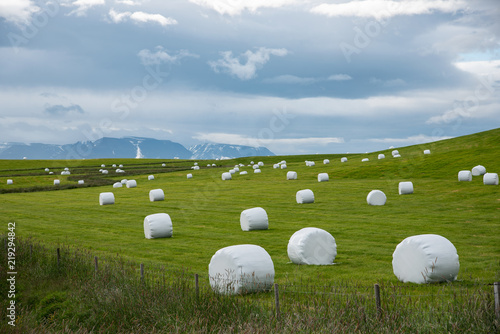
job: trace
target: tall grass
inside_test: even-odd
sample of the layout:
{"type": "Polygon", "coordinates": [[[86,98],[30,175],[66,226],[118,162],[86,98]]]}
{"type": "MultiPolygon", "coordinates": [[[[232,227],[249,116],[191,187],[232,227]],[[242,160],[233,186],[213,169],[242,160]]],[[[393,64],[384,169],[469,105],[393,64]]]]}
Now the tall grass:
{"type": "MultiPolygon", "coordinates": [[[[448,284],[419,286],[381,282],[382,310],[378,312],[375,303],[373,286],[361,285],[350,282],[342,282],[332,286],[317,286],[306,280],[299,283],[284,283],[279,285],[280,316],[275,315],[274,294],[266,293],[237,296],[226,296],[214,293],[203,276],[197,294],[193,275],[184,270],[162,266],[147,267],[142,279],[138,264],[115,255],[98,259],[98,268],[96,272],[94,258],[90,252],[65,246],[60,247],[60,261],[55,250],[29,239],[17,239],[16,244],[16,267],[18,274],[16,284],[17,319],[15,328],[7,324],[6,315],[7,300],[2,297],[0,332],[5,333],[307,333],[475,333],[494,333],[500,329],[500,324],[494,318],[493,287],[482,284],[448,284]]],[[[2,292],[7,291],[5,235],[1,241],[0,287],[2,292]]]]}

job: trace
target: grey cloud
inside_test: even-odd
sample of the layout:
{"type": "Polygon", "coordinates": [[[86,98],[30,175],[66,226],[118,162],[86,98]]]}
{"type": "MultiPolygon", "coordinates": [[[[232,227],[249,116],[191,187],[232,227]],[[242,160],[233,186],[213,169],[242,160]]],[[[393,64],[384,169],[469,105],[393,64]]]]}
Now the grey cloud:
{"type": "Polygon", "coordinates": [[[56,116],[60,116],[72,113],[84,114],[84,110],[81,106],[74,104],[72,104],[68,106],[58,105],[46,105],[44,111],[46,113],[56,116]]]}

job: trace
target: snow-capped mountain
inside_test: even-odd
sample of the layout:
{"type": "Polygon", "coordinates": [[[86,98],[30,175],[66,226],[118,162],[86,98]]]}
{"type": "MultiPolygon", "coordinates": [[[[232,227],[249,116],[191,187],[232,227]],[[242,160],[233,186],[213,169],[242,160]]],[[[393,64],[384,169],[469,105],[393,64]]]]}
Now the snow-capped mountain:
{"type": "Polygon", "coordinates": [[[241,157],[254,156],[274,156],[275,154],[264,147],[256,147],[237,145],[224,144],[210,143],[205,143],[203,144],[194,145],[188,149],[192,152],[192,159],[228,159],[241,157]]]}

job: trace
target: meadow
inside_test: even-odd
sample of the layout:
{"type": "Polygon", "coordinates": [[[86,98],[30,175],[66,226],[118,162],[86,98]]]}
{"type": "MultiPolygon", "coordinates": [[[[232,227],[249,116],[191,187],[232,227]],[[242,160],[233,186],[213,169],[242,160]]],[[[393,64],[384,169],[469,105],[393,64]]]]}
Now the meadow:
{"type": "MultiPolygon", "coordinates": [[[[1,234],[6,234],[8,222],[16,222],[16,236],[54,249],[58,247],[85,251],[104,259],[118,258],[138,264],[143,262],[146,268],[168,267],[173,272],[184,272],[188,277],[198,273],[202,287],[208,286],[208,265],[213,254],[220,248],[240,244],[255,244],[263,247],[271,255],[275,270],[275,282],[289,289],[342,286],[372,289],[374,283],[390,286],[401,286],[392,271],[392,254],[397,244],[408,236],[431,233],[444,236],[454,244],[459,254],[460,270],[457,281],[444,286],[480,286],[489,291],[493,282],[500,281],[500,187],[483,185],[482,177],[475,176],[471,182],[458,182],[457,173],[481,164],[490,172],[500,173],[500,159],[498,155],[500,128],[490,131],[427,144],[398,148],[402,158],[393,158],[390,150],[363,154],[254,157],[217,161],[198,161],[201,170],[192,170],[193,160],[108,159],[59,161],[0,161],[0,221],[5,225],[1,234]],[[318,227],[334,235],[338,253],[333,266],[292,265],[287,255],[287,245],[292,233],[304,227],[318,227]],[[173,221],[173,238],[144,239],[143,222],[145,215],[167,212],[173,221]],[[262,207],[268,212],[269,230],[244,232],[240,229],[239,219],[241,211],[254,207],[262,207]],[[367,194],[374,189],[382,190],[388,197],[385,206],[369,206],[366,201],[367,194]],[[316,197],[314,204],[296,204],[295,193],[302,189],[311,189],[316,197]],[[221,181],[221,174],[241,162],[248,175],[234,174],[231,181],[221,181]],[[113,191],[116,201],[114,205],[99,206],[99,193],[113,191]],[[399,181],[413,181],[414,195],[398,195],[399,181]],[[112,184],[124,178],[137,180],[137,188],[112,188],[112,184]],[[165,201],[149,202],[148,191],[159,188],[165,191],[165,201]],[[250,161],[265,163],[260,174],[253,173],[250,161]],[[125,174],[115,174],[111,164],[124,164],[125,174]],[[317,173],[329,173],[329,181],[318,183],[317,173]],[[287,171],[297,171],[298,180],[286,180],[287,171]],[[272,164],[286,160],[287,169],[274,169],[272,164]],[[111,172],[106,176],[98,172],[104,163],[111,172]],[[59,173],[66,167],[70,168],[71,176],[63,176],[59,173]],[[315,166],[307,167],[304,160],[315,161],[315,166]],[[47,175],[43,168],[50,168],[56,175],[47,175]],[[51,181],[61,179],[59,190],[51,181]],[[386,159],[377,160],[378,153],[385,153],[386,159]],[[423,155],[423,149],[431,149],[431,155],[423,155]],[[85,185],[78,187],[77,180],[85,180],[85,185]],[[13,179],[14,185],[6,185],[6,179],[13,179]],[[342,156],[348,157],[348,162],[340,163],[342,156]],[[155,175],[155,180],[148,181],[147,175],[155,175]],[[194,174],[192,179],[186,179],[187,172],[194,174]],[[330,159],[330,164],[323,164],[323,159],[330,159]]],[[[269,294],[258,294],[245,297],[249,300],[267,303],[274,298],[269,294]]],[[[405,288],[418,295],[423,287],[413,284],[404,284],[405,288]]],[[[434,284],[425,293],[438,293],[444,285],[434,284]]]]}

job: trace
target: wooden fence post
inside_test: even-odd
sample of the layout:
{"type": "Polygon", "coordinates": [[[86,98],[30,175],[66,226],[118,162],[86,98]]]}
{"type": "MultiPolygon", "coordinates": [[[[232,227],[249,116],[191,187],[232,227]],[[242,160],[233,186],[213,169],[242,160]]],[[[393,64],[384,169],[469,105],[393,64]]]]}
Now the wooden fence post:
{"type": "Polygon", "coordinates": [[[195,286],[196,298],[198,301],[199,297],[199,278],[198,274],[195,274],[195,286]]]}
{"type": "Polygon", "coordinates": [[[495,310],[495,314],[498,321],[500,321],[500,282],[495,282],[494,285],[494,296],[495,310]]]}
{"type": "Polygon", "coordinates": [[[142,262],[140,265],[141,281],[144,282],[144,265],[142,262]]]}
{"type": "Polygon", "coordinates": [[[60,261],[60,248],[57,248],[57,264],[59,267],[60,261]]]}
{"type": "Polygon", "coordinates": [[[98,257],[96,256],[94,257],[95,267],[95,271],[97,274],[98,270],[98,257]]]}
{"type": "Polygon", "coordinates": [[[382,311],[381,307],[380,292],[380,287],[378,283],[374,285],[375,298],[376,304],[377,313],[377,317],[380,317],[382,311]]]}
{"type": "Polygon", "coordinates": [[[279,291],[278,284],[276,283],[274,284],[275,300],[276,317],[279,321],[280,317],[280,313],[279,296],[279,291]]]}

